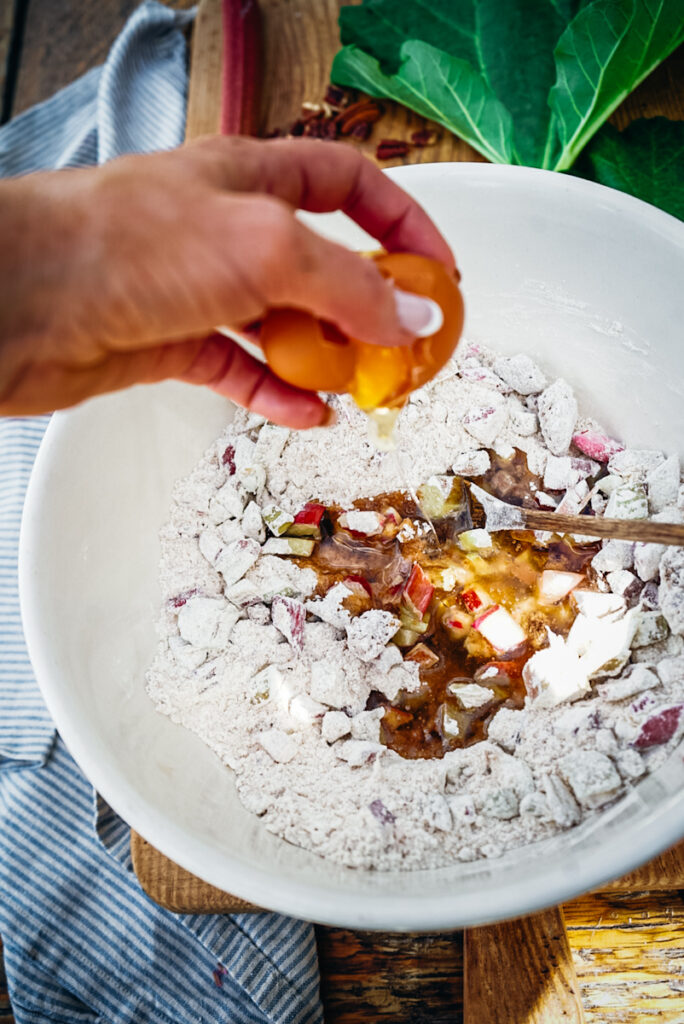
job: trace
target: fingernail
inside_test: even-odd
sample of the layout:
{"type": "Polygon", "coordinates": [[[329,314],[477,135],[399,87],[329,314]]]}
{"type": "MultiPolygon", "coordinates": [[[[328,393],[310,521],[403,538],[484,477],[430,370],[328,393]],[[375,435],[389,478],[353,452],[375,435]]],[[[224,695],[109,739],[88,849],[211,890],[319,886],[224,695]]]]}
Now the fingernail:
{"type": "Polygon", "coordinates": [[[395,288],[394,293],[397,312],[400,323],[407,331],[417,337],[428,337],[435,333],[443,326],[444,318],[440,306],[433,300],[395,288]]]}
{"type": "Polygon", "coordinates": [[[324,413],[319,425],[323,427],[333,426],[337,423],[338,417],[335,409],[329,406],[324,406],[324,413]]]}

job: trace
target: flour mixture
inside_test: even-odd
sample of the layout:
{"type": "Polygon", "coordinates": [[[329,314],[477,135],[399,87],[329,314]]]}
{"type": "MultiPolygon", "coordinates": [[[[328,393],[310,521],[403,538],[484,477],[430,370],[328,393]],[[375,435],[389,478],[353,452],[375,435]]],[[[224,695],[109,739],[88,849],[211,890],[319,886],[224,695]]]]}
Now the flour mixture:
{"type": "Polygon", "coordinates": [[[466,342],[437,379],[413,395],[397,421],[398,455],[378,452],[368,443],[366,417],[349,401],[339,398],[336,427],[294,433],[241,410],[189,477],[175,487],[170,521],[162,532],[160,646],[148,676],[148,692],[159,710],[198,734],[234,772],[239,798],[270,832],[350,867],[418,870],[491,856],[567,829],[621,797],[629,785],[663,762],[684,732],[684,550],[653,545],[523,532],[499,534],[469,528],[461,478],[471,479],[510,502],[566,512],[682,522],[683,497],[678,457],[657,451],[627,449],[592,420],[580,417],[572,390],[564,380],[550,381],[528,356],[505,357],[466,342]]]}

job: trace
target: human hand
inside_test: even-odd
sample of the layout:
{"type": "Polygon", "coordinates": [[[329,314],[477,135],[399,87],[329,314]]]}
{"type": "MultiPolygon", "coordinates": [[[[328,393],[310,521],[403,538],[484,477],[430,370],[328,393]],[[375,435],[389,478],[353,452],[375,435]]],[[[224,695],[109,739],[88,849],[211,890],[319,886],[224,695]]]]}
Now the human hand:
{"type": "Polygon", "coordinates": [[[91,396],[131,385],[174,378],[205,385],[278,423],[302,429],[327,422],[328,409],[317,395],[288,386],[232,341],[214,332],[214,325],[242,326],[261,317],[270,306],[296,306],[335,322],[344,332],[367,342],[385,345],[408,343],[413,337],[399,324],[391,286],[368,260],[316,235],[293,216],[296,208],[319,212],[341,209],[391,251],[414,251],[454,266],[451,251],[424,211],[382,172],[350,146],[311,140],[260,141],[219,136],[203,139],[173,151],[145,156],[126,156],[99,168],[37,174],[0,183],[0,222],[4,243],[0,258],[0,415],[36,414],[71,405],[91,396]]]}

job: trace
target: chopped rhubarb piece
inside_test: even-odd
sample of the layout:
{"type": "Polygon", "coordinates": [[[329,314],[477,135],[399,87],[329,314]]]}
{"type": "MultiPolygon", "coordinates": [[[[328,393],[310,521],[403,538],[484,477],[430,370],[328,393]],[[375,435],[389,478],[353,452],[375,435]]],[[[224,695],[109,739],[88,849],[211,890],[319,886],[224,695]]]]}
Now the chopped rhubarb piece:
{"type": "Polygon", "coordinates": [[[351,510],[341,514],[338,519],[338,526],[360,536],[375,536],[381,534],[383,530],[384,518],[380,513],[372,511],[351,510]]]}
{"type": "Polygon", "coordinates": [[[420,617],[424,615],[430,603],[435,589],[418,563],[414,563],[401,599],[420,617]]]}
{"type": "Polygon", "coordinates": [[[307,557],[311,555],[315,542],[313,538],[283,536],[285,537],[271,537],[264,544],[262,549],[264,554],[294,556],[297,557],[307,557]]]}
{"type": "Polygon", "coordinates": [[[587,429],[573,435],[572,440],[577,448],[592,459],[602,463],[607,463],[611,457],[624,449],[624,445],[617,441],[595,430],[587,429]]]}
{"type": "Polygon", "coordinates": [[[440,518],[447,513],[449,506],[449,500],[454,483],[454,477],[443,475],[439,476],[435,475],[429,478],[427,482],[418,489],[418,496],[420,503],[420,508],[424,513],[432,518],[440,518]]]}
{"type": "Polygon", "coordinates": [[[485,621],[487,617],[496,612],[499,608],[499,606],[494,604],[489,607],[477,617],[473,621],[472,625],[474,629],[479,630],[481,623],[485,621]]]}
{"type": "Polygon", "coordinates": [[[526,641],[526,635],[514,618],[502,607],[496,605],[487,610],[473,622],[473,629],[477,630],[499,653],[515,649],[526,641]]]}
{"type": "Polygon", "coordinates": [[[401,626],[418,634],[426,633],[429,626],[430,616],[429,611],[419,618],[417,612],[407,603],[401,603],[399,610],[399,617],[401,626]]]}
{"type": "Polygon", "coordinates": [[[493,604],[492,600],[486,592],[480,586],[472,586],[462,591],[460,596],[467,610],[473,614],[493,604]]]}
{"type": "Polygon", "coordinates": [[[392,643],[400,647],[409,647],[413,645],[418,638],[419,634],[413,630],[403,627],[396,632],[392,638],[392,643]]]}
{"type": "Polygon", "coordinates": [[[321,534],[320,524],[326,510],[324,506],[318,503],[308,502],[295,516],[293,524],[289,527],[287,532],[291,536],[303,537],[301,536],[320,538],[321,534]]]}
{"type": "Polygon", "coordinates": [[[343,581],[345,586],[354,593],[360,594],[361,590],[365,592],[368,596],[372,598],[372,589],[370,583],[363,577],[359,575],[348,575],[343,581]]]}
{"type": "Polygon", "coordinates": [[[405,661],[413,661],[426,668],[433,667],[439,660],[439,656],[422,642],[415,645],[405,656],[405,661]]]}
{"type": "Polygon", "coordinates": [[[576,587],[584,580],[584,575],[577,573],[553,570],[544,570],[540,579],[538,589],[540,599],[548,603],[557,603],[561,601],[576,587]]]}
{"type": "Polygon", "coordinates": [[[306,617],[306,611],[303,603],[295,599],[280,595],[276,595],[273,600],[271,617],[273,625],[282,633],[285,638],[296,651],[302,651],[304,638],[304,625],[306,617]]]}
{"type": "Polygon", "coordinates": [[[402,520],[396,509],[389,507],[383,511],[384,520],[382,533],[383,537],[394,538],[399,532],[401,528],[402,520]]]}
{"type": "Polygon", "coordinates": [[[294,517],[276,505],[270,505],[262,508],[262,517],[268,528],[274,536],[279,537],[283,535],[293,525],[294,517]]]}
{"type": "Polygon", "coordinates": [[[387,708],[383,717],[383,722],[391,729],[397,729],[410,723],[413,719],[413,714],[403,709],[392,706],[387,708]]]}
{"type": "Polygon", "coordinates": [[[645,749],[655,745],[661,745],[669,741],[676,732],[684,706],[679,704],[661,710],[646,720],[642,725],[632,744],[636,749],[645,749]]]}
{"type": "Polygon", "coordinates": [[[372,607],[372,591],[370,585],[363,577],[357,576],[349,576],[344,579],[343,584],[351,594],[343,600],[343,607],[353,616],[360,614],[368,610],[372,607]]]}
{"type": "Polygon", "coordinates": [[[229,475],[231,476],[235,474],[236,470],[235,459],[235,449],[233,445],[228,445],[224,451],[222,457],[222,465],[226,467],[229,475]]]}
{"type": "Polygon", "coordinates": [[[468,632],[472,625],[473,620],[472,616],[454,607],[447,609],[443,621],[444,625],[453,639],[462,639],[468,632]]]}
{"type": "Polygon", "coordinates": [[[381,824],[386,825],[394,823],[396,819],[394,815],[389,811],[380,799],[376,799],[371,802],[369,809],[373,815],[381,824]]]}

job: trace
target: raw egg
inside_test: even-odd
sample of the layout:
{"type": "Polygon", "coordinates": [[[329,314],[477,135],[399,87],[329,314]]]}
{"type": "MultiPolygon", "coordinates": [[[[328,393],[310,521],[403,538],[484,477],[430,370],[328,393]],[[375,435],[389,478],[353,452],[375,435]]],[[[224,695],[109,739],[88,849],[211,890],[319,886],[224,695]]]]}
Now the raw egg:
{"type": "Polygon", "coordinates": [[[419,255],[407,253],[379,254],[371,255],[383,275],[399,289],[429,298],[441,308],[443,320],[441,327],[428,337],[418,338],[409,346],[384,347],[367,344],[346,336],[334,325],[305,312],[291,309],[274,309],[268,312],[261,326],[260,341],[269,367],[283,380],[302,389],[350,394],[362,410],[401,406],[409,393],[430,380],[450,358],[460,338],[464,315],[463,302],[456,278],[441,263],[419,255]]]}

